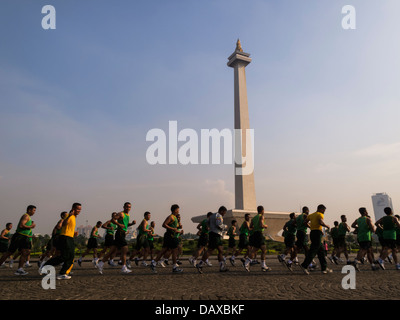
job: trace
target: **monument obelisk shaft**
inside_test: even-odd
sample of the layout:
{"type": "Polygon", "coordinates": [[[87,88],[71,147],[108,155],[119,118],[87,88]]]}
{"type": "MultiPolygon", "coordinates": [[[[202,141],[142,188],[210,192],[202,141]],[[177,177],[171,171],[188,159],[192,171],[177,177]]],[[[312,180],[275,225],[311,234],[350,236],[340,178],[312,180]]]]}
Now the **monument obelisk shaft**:
{"type": "Polygon", "coordinates": [[[238,39],[235,52],[228,58],[227,66],[234,68],[234,128],[242,130],[242,143],[240,144],[236,142],[235,147],[238,153],[247,158],[247,163],[241,164],[235,164],[235,209],[242,210],[248,210],[255,211],[257,206],[256,201],[254,177],[254,173],[243,175],[238,175],[236,172],[237,168],[242,168],[242,166],[250,165],[249,160],[253,158],[251,146],[246,146],[246,129],[250,129],[248,106],[245,68],[251,61],[250,54],[244,52],[238,39]]]}

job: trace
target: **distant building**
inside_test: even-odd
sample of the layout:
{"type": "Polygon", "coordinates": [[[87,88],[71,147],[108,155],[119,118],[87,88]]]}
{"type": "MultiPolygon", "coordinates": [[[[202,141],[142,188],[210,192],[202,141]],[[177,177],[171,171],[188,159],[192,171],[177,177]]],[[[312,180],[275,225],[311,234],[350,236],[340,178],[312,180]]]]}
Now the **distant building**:
{"type": "Polygon", "coordinates": [[[386,207],[390,207],[393,211],[392,199],[385,193],[377,193],[373,195],[372,196],[372,200],[374,212],[375,220],[376,221],[385,216],[384,209],[386,207]]]}
{"type": "Polygon", "coordinates": [[[92,226],[89,225],[87,226],[80,225],[80,226],[76,228],[76,230],[78,234],[79,235],[83,235],[81,236],[89,237],[90,235],[90,231],[91,233],[92,226]]]}
{"type": "Polygon", "coordinates": [[[138,231],[137,229],[129,228],[128,227],[128,232],[126,236],[126,240],[131,240],[136,239],[138,231]]]}

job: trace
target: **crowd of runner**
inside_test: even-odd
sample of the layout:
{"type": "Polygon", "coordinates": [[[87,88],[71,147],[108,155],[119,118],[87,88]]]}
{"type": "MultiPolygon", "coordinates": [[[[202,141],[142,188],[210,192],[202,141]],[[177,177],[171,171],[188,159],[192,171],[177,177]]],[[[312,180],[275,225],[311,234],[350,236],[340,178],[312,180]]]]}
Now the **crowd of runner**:
{"type": "MultiPolygon", "coordinates": [[[[127,274],[132,272],[131,262],[150,268],[152,272],[157,273],[157,266],[165,267],[171,261],[173,273],[182,273],[182,239],[183,229],[177,203],[171,206],[171,213],[167,216],[162,225],[165,230],[162,248],[158,253],[154,251],[155,222],[151,220],[151,212],[145,212],[142,220],[138,226],[135,245],[130,250],[126,237],[130,226],[136,225],[136,221],[130,219],[131,203],[126,201],[121,212],[113,212],[106,222],[98,221],[91,231],[86,250],[76,261],[75,254],[76,220],[82,209],[81,203],[74,203],[70,211],[63,211],[53,229],[46,248],[38,260],[39,274],[44,274],[43,270],[44,266],[62,266],[56,279],[70,279],[75,261],[80,267],[84,257],[92,252],[94,265],[102,275],[106,263],[111,267],[121,266],[121,272],[127,274]],[[100,228],[105,230],[104,245],[101,251],[98,241],[100,228]]],[[[340,254],[344,255],[347,264],[351,264],[360,272],[359,265],[369,262],[372,270],[385,269],[385,261],[394,262],[396,270],[400,270],[400,264],[397,258],[397,250],[400,246],[400,217],[394,214],[390,207],[383,209],[386,215],[374,223],[369,216],[366,208],[359,208],[360,217],[348,226],[346,216],[342,215],[339,222],[335,221],[332,228],[324,222],[325,206],[320,204],[315,212],[310,214],[308,207],[303,207],[301,214],[290,213],[288,220],[283,227],[285,250],[276,258],[292,272],[296,264],[306,275],[318,267],[313,258],[318,257],[320,270],[324,275],[333,271],[328,267],[327,259],[333,264],[341,262],[340,254]],[[352,228],[357,237],[359,250],[355,259],[350,261],[346,237],[352,228]],[[377,235],[382,248],[379,257],[375,259],[372,244],[373,233],[377,235]],[[326,233],[330,234],[333,244],[333,251],[329,255],[326,233]],[[304,253],[304,261],[299,263],[298,253],[304,253]]],[[[190,264],[196,268],[199,273],[203,273],[203,268],[211,265],[209,258],[216,250],[220,272],[228,272],[227,261],[233,266],[241,255],[240,262],[246,272],[250,272],[250,267],[260,263],[262,273],[272,270],[266,264],[266,239],[263,231],[268,228],[264,216],[264,207],[257,206],[257,214],[253,217],[248,213],[244,214],[244,221],[239,227],[236,220],[232,220],[230,226],[224,225],[224,216],[227,212],[226,207],[221,206],[216,213],[208,212],[206,218],[197,225],[198,232],[197,246],[189,260],[190,264]],[[225,233],[229,236],[228,250],[224,250],[223,237],[225,233]],[[260,251],[260,262],[255,258],[260,251]]],[[[18,222],[15,232],[11,237],[12,223],[7,223],[0,234],[0,266],[5,266],[7,261],[10,268],[19,256],[17,275],[25,275],[29,273],[23,269],[30,266],[29,259],[32,246],[33,230],[37,225],[31,220],[37,208],[30,204],[18,222]]]]}

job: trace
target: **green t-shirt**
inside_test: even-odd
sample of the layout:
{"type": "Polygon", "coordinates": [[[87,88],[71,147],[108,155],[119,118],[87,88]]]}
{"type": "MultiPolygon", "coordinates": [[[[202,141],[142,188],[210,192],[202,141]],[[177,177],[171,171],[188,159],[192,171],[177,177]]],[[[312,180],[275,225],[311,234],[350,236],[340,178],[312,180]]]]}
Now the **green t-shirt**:
{"type": "Polygon", "coordinates": [[[240,234],[245,234],[247,238],[248,234],[249,236],[249,231],[248,226],[246,222],[243,222],[239,230],[240,234]]]}
{"type": "Polygon", "coordinates": [[[234,238],[233,230],[234,228],[232,225],[228,230],[227,234],[228,234],[230,238],[234,238]]]}
{"type": "Polygon", "coordinates": [[[151,233],[148,233],[148,239],[149,241],[153,241],[154,239],[154,229],[150,227],[149,230],[151,230],[151,233]]]}
{"type": "Polygon", "coordinates": [[[386,216],[382,218],[383,234],[383,238],[385,239],[389,239],[396,240],[396,231],[395,226],[397,225],[393,222],[394,218],[393,216],[386,216]]]}
{"type": "Polygon", "coordinates": [[[361,217],[357,219],[358,230],[357,237],[357,238],[359,242],[371,241],[371,231],[368,225],[367,221],[367,217],[361,217]]]}
{"type": "Polygon", "coordinates": [[[8,230],[6,230],[5,234],[3,235],[9,239],[0,239],[0,242],[3,243],[8,244],[10,237],[10,231],[8,230]]]}
{"type": "Polygon", "coordinates": [[[204,219],[201,223],[201,233],[202,235],[207,234],[209,234],[208,223],[208,219],[204,219]]]}
{"type": "Polygon", "coordinates": [[[335,227],[331,228],[330,234],[333,239],[337,239],[339,236],[338,231],[338,227],[335,227]]]}
{"type": "Polygon", "coordinates": [[[128,228],[129,221],[130,217],[129,214],[123,212],[124,216],[122,219],[118,219],[118,221],[119,223],[124,225],[124,226],[122,229],[119,225],[118,228],[123,230],[123,231],[127,232],[128,228]]]}
{"type": "Polygon", "coordinates": [[[108,225],[109,228],[112,228],[110,229],[107,229],[106,232],[108,234],[114,235],[115,230],[117,229],[117,225],[111,222],[108,225]]]}
{"type": "Polygon", "coordinates": [[[285,226],[286,230],[283,235],[285,237],[292,235],[296,235],[297,228],[296,227],[296,220],[292,219],[285,224],[285,226]]]}
{"type": "Polygon", "coordinates": [[[150,226],[148,222],[145,228],[143,228],[143,226],[146,221],[145,219],[144,219],[141,224],[139,228],[138,227],[139,231],[139,235],[146,235],[149,233],[147,232],[145,231],[148,230],[150,226]]]}
{"type": "Polygon", "coordinates": [[[263,232],[264,230],[264,228],[262,228],[261,223],[261,219],[262,215],[261,214],[257,214],[252,220],[253,226],[253,232],[263,232]]]}
{"type": "Polygon", "coordinates": [[[97,238],[98,236],[98,231],[97,227],[93,227],[90,234],[90,238],[97,238]],[[95,228],[96,230],[93,235],[93,232],[95,228]]]}
{"type": "MultiPolygon", "coordinates": [[[[22,235],[27,236],[32,236],[32,231],[31,227],[30,229],[25,229],[21,228],[18,226],[16,230],[16,232],[22,235]]],[[[32,221],[30,216],[26,213],[26,216],[27,214],[29,218],[28,222],[25,223],[26,226],[30,226],[32,225],[32,221]]]]}
{"type": "Polygon", "coordinates": [[[297,230],[297,231],[301,231],[305,233],[307,232],[307,225],[304,224],[304,218],[305,214],[303,214],[305,213],[301,214],[296,218],[297,230]]]}
{"type": "Polygon", "coordinates": [[[348,231],[347,230],[344,223],[340,223],[338,227],[338,236],[340,237],[344,237],[348,231]]]}

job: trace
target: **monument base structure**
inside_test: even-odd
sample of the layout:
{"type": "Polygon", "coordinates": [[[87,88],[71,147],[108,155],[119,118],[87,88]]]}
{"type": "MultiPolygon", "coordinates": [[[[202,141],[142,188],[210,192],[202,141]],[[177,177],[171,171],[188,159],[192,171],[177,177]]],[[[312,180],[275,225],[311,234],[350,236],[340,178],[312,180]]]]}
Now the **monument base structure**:
{"type": "MultiPolygon", "coordinates": [[[[285,241],[281,234],[283,229],[284,224],[289,220],[289,212],[279,212],[265,211],[264,214],[265,224],[269,227],[264,230],[264,235],[270,239],[276,241],[281,242],[285,241]]],[[[237,221],[237,229],[239,229],[241,225],[244,221],[244,217],[246,213],[250,213],[250,221],[257,213],[257,211],[243,210],[236,209],[232,209],[227,212],[224,217],[224,224],[229,228],[233,219],[237,221]]],[[[202,220],[206,219],[206,215],[202,215],[191,218],[192,222],[196,223],[200,223],[202,220]]]]}

